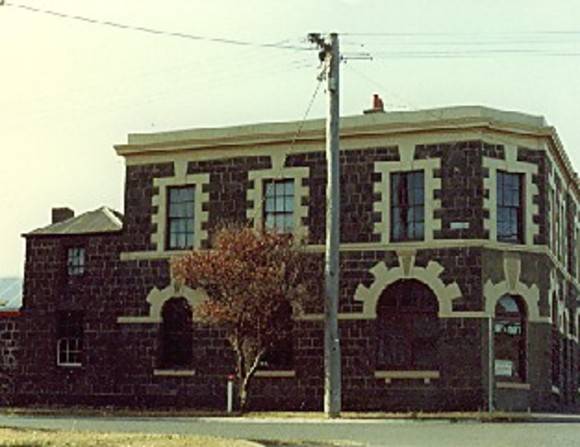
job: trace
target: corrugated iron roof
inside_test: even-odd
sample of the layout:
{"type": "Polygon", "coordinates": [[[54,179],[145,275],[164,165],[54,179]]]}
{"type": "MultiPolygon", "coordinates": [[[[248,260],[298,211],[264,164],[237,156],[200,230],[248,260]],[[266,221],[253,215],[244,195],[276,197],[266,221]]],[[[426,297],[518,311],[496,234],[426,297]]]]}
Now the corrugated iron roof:
{"type": "Polygon", "coordinates": [[[72,218],[37,229],[25,234],[25,236],[46,235],[71,235],[97,233],[116,232],[122,230],[122,220],[123,216],[118,212],[107,207],[102,207],[95,210],[84,213],[72,218]]]}

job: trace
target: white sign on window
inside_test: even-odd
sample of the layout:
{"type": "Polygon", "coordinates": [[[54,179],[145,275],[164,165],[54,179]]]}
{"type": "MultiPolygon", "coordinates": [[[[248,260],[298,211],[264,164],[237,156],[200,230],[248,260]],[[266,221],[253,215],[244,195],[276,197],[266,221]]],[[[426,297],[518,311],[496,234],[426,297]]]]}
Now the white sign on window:
{"type": "Polygon", "coordinates": [[[496,358],[495,363],[495,376],[504,377],[512,377],[513,373],[513,362],[510,360],[497,360],[496,358]]]}

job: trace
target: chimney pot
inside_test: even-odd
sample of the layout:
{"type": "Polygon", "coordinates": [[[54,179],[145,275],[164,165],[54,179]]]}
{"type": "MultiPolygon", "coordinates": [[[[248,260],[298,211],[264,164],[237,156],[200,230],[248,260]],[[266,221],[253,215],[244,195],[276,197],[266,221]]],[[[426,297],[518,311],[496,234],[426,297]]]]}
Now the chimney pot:
{"type": "Polygon", "coordinates": [[[74,211],[71,209],[67,207],[59,207],[55,208],[52,208],[52,212],[51,214],[52,220],[52,224],[58,223],[74,217],[75,215],[74,211]]]}
{"type": "Polygon", "coordinates": [[[383,101],[377,93],[373,94],[372,103],[372,108],[364,111],[365,114],[381,112],[384,112],[384,105],[383,101]]]}

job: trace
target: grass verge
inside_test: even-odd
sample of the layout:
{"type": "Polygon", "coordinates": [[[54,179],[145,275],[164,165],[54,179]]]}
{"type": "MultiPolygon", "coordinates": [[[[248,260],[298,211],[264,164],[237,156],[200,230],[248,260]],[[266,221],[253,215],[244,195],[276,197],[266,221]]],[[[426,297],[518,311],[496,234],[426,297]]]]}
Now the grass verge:
{"type": "Polygon", "coordinates": [[[258,444],[248,441],[199,436],[135,434],[58,431],[0,428],[0,447],[7,447],[122,447],[227,447],[254,447],[258,444]]]}

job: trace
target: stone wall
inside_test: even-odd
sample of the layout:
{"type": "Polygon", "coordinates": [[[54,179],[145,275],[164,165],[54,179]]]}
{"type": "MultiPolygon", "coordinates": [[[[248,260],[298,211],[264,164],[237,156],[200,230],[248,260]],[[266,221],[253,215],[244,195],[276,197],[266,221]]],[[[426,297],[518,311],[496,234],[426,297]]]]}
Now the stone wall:
{"type": "Polygon", "coordinates": [[[17,311],[5,311],[0,313],[0,404],[6,404],[10,402],[14,387],[14,376],[17,370],[17,358],[19,346],[19,327],[20,313],[17,311]]]}
{"type": "MultiPolygon", "coordinates": [[[[148,295],[154,288],[164,289],[171,284],[168,260],[150,238],[157,231],[151,218],[157,211],[151,200],[157,192],[152,179],[174,176],[174,163],[127,166],[124,230],[118,233],[83,236],[28,236],[24,304],[19,320],[0,320],[0,342],[4,333],[14,336],[18,325],[20,349],[11,341],[5,345],[16,358],[15,399],[19,403],[77,404],[225,408],[226,377],[234,370],[233,356],[223,332],[194,322],[192,374],[173,377],[159,372],[159,322],[118,322],[119,317],[149,317],[148,295]],[[82,310],[85,316],[83,357],[81,367],[56,366],[56,314],[63,310],[82,310]],[[86,273],[80,277],[69,277],[66,272],[66,250],[73,245],[86,248],[86,273]],[[121,253],[140,252],[140,256],[121,260],[121,253]],[[155,252],[157,256],[145,257],[143,252],[155,252]]],[[[435,242],[424,248],[415,243],[412,250],[414,267],[425,269],[432,260],[442,268],[439,277],[445,287],[456,283],[462,295],[452,303],[453,318],[441,318],[439,378],[427,380],[420,378],[386,380],[376,377],[377,327],[374,319],[363,316],[364,304],[354,298],[358,287],[370,287],[376,279],[370,270],[382,262],[388,269],[399,268],[401,246],[387,250],[374,230],[381,217],[373,205],[383,197],[374,190],[382,175],[373,172],[375,162],[400,160],[398,146],[371,147],[349,150],[341,154],[341,242],[358,245],[341,252],[340,330],[343,354],[343,394],[345,410],[476,410],[486,408],[488,375],[487,342],[489,338],[483,289],[487,279],[495,283],[504,280],[503,251],[475,246],[443,246],[447,240],[486,240],[490,235],[483,225],[490,212],[484,208],[486,170],[482,166],[483,156],[503,160],[506,148],[478,140],[439,144],[416,146],[414,159],[439,158],[442,165],[433,176],[442,180],[432,199],[441,200],[441,208],[434,210],[434,217],[441,220],[441,230],[435,231],[435,242]],[[452,228],[452,222],[468,222],[469,228],[452,228]]],[[[323,348],[322,301],[306,310],[311,318],[296,320],[293,331],[295,369],[286,377],[256,377],[250,404],[256,409],[321,410],[323,397],[323,348]]],[[[249,207],[246,191],[252,187],[248,172],[273,167],[269,156],[250,156],[187,163],[187,174],[209,173],[210,181],[203,191],[209,193],[207,231],[224,222],[246,222],[249,207]]],[[[529,362],[534,371],[530,393],[505,393],[497,399],[517,403],[517,409],[571,409],[575,403],[576,376],[569,372],[559,398],[551,390],[549,338],[545,324],[534,324],[530,329],[529,362]]],[[[324,244],[326,169],[324,152],[294,152],[286,156],[285,167],[309,167],[310,177],[304,180],[309,188],[308,216],[303,223],[309,230],[310,244],[324,244]]],[[[549,316],[549,270],[556,268],[545,254],[523,254],[522,283],[540,288],[540,315],[549,316]]],[[[539,174],[532,181],[544,192],[547,173],[540,153],[520,148],[517,159],[539,164],[539,174]]],[[[541,230],[535,244],[546,244],[549,221],[545,219],[547,200],[541,193],[536,199],[541,212],[535,218],[541,230]]],[[[566,351],[568,371],[578,370],[577,343],[572,340],[566,351]]],[[[569,311],[575,312],[577,296],[572,292],[566,297],[569,311]]],[[[315,246],[313,256],[323,257],[315,246]]]]}

